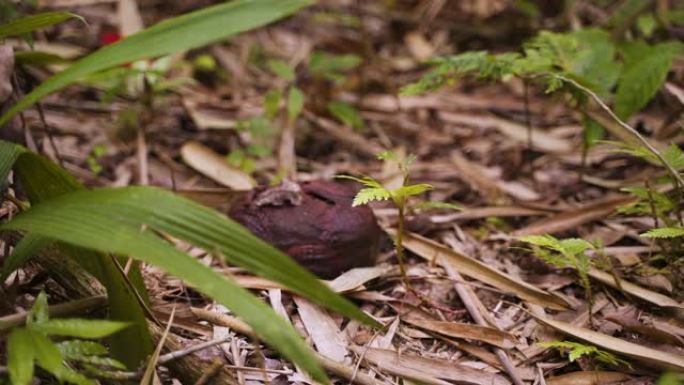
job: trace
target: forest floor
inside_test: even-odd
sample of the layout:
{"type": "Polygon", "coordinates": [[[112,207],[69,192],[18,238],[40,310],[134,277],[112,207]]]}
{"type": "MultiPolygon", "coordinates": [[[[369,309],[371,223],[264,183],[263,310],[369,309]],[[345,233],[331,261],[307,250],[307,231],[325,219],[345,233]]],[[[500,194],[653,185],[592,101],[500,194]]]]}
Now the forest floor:
{"type": "MultiPolygon", "coordinates": [[[[421,78],[428,58],[468,50],[511,51],[541,28],[556,28],[562,16],[553,14],[531,22],[503,1],[400,2],[390,11],[381,2],[324,1],[276,24],[203,48],[148,64],[162,69],[151,91],[135,94],[136,80],[130,77],[73,86],[49,97],[15,123],[18,139],[54,160],[89,186],[153,185],[172,189],[224,211],[244,187],[245,170],[261,185],[280,180],[279,166],[295,153],[296,181],[330,179],[338,175],[369,175],[391,187],[402,181],[397,168],[376,158],[376,154],[386,150],[418,156],[411,168],[411,181],[435,186],[421,199],[461,205],[462,209],[428,208],[411,212],[405,241],[410,291],[402,284],[390,237],[385,238],[376,266],[353,270],[333,281],[332,286],[387,326],[378,332],[325,311],[267,281],[219,264],[203,250],[189,250],[199,259],[233,275],[240,284],[260,294],[324,356],[360,373],[347,378],[338,372],[337,382],[396,383],[398,376],[426,384],[652,384],[667,370],[684,370],[684,330],[681,276],[663,267],[659,245],[639,235],[655,225],[653,217],[617,213],[635,200],[622,189],[641,186],[663,169],[616,151],[614,145],[602,142],[583,157],[581,117],[564,98],[545,95],[544,90],[515,80],[490,84],[464,80],[431,93],[398,97],[400,88],[421,78]],[[587,271],[591,285],[590,297],[575,269],[555,267],[542,261],[519,236],[545,234],[586,240],[601,246],[589,254],[596,263],[587,271]],[[281,113],[265,120],[264,98],[295,85],[304,92],[303,110],[294,123],[281,113]],[[347,117],[361,116],[361,123],[342,124],[327,108],[332,100],[354,107],[347,117]],[[599,348],[599,352],[570,361],[567,352],[599,348]],[[574,341],[563,349],[540,343],[574,341]],[[310,58],[324,62],[319,74],[310,58]]],[[[201,6],[207,1],[142,1],[121,19],[114,1],[64,8],[87,18],[87,26],[77,20],[53,28],[34,43],[64,55],[78,55],[115,38],[119,28],[132,31],[201,6]]],[[[149,265],[143,269],[156,314],[167,315],[173,303],[178,307],[172,334],[186,346],[220,337],[235,330],[200,318],[190,308],[226,312],[178,280],[149,265]]],[[[239,384],[308,382],[306,375],[264,347],[255,349],[253,340],[238,333],[231,342],[194,353],[207,362],[223,356],[239,384]]],[[[629,121],[654,142],[675,142],[667,103],[683,103],[681,86],[670,83],[668,94],[629,121]]],[[[11,282],[18,297],[48,283],[53,298],[60,298],[61,289],[33,267],[11,282]]],[[[386,229],[396,225],[397,211],[389,202],[371,204],[379,223],[386,229]]],[[[47,78],[47,71],[36,69],[24,75],[28,84],[47,78]]]]}

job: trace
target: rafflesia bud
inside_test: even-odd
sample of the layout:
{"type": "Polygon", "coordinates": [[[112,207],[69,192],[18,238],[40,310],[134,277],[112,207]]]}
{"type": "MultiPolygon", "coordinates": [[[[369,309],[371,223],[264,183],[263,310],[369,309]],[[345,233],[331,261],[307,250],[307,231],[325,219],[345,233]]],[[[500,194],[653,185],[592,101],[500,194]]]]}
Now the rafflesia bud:
{"type": "Polygon", "coordinates": [[[352,207],[352,203],[356,190],[352,183],[331,181],[312,181],[298,184],[290,182],[275,188],[258,188],[232,206],[229,215],[258,236],[289,255],[312,272],[322,278],[333,278],[351,268],[372,265],[375,261],[382,232],[378,225],[370,208],[366,206],[352,207]]]}

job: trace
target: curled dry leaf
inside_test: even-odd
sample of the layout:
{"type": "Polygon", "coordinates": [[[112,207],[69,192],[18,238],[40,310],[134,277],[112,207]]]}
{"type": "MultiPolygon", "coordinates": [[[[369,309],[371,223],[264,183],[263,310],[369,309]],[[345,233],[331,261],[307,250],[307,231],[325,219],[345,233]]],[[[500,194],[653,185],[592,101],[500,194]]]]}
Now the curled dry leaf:
{"type": "Polygon", "coordinates": [[[652,366],[667,370],[684,371],[684,356],[674,354],[657,350],[620,339],[584,328],[579,327],[563,322],[537,316],[530,313],[537,321],[567,335],[571,336],[577,339],[596,346],[602,349],[622,355],[652,366]]]}
{"type": "MultiPolygon", "coordinates": [[[[556,310],[564,310],[571,307],[565,300],[558,296],[535,287],[525,282],[490,267],[485,264],[470,257],[461,254],[436,242],[413,233],[407,233],[404,238],[404,247],[429,261],[435,260],[439,265],[449,265],[460,273],[509,293],[513,294],[527,301],[556,310]]],[[[393,236],[394,230],[386,230],[393,236]]]]}
{"type": "Polygon", "coordinates": [[[257,184],[249,175],[238,169],[230,166],[224,158],[209,148],[197,142],[191,141],[184,144],[181,150],[181,154],[184,161],[194,169],[218,183],[237,191],[247,191],[252,189],[257,184]]]}
{"type": "Polygon", "coordinates": [[[514,232],[513,235],[518,236],[549,234],[553,234],[574,229],[589,222],[599,219],[604,218],[610,214],[618,207],[633,202],[636,198],[624,196],[615,196],[605,199],[601,199],[597,201],[576,209],[566,211],[544,219],[535,222],[525,227],[514,232]]]}
{"type": "Polygon", "coordinates": [[[455,381],[459,384],[470,385],[510,385],[509,381],[503,376],[457,364],[451,361],[422,357],[404,355],[391,350],[354,347],[353,350],[358,354],[362,355],[363,359],[374,364],[390,373],[421,383],[433,385],[446,385],[451,383],[443,380],[455,381]]]}
{"type": "Polygon", "coordinates": [[[615,384],[621,384],[630,379],[631,377],[626,374],[618,372],[596,371],[579,371],[548,378],[546,380],[546,385],[576,385],[615,384]]]}

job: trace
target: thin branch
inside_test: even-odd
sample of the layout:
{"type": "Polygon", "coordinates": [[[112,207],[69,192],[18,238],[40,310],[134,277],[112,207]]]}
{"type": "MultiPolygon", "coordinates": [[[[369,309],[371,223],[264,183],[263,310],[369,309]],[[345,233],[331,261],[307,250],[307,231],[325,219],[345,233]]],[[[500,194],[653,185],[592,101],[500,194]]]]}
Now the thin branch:
{"type": "Polygon", "coordinates": [[[680,187],[684,187],[684,180],[677,170],[673,167],[652,144],[635,129],[619,118],[601,99],[598,95],[588,88],[580,84],[574,80],[558,74],[553,74],[553,76],[563,81],[571,84],[591,96],[598,105],[614,120],[624,129],[639,140],[646,148],[654,154],[678,183],[680,187]]]}

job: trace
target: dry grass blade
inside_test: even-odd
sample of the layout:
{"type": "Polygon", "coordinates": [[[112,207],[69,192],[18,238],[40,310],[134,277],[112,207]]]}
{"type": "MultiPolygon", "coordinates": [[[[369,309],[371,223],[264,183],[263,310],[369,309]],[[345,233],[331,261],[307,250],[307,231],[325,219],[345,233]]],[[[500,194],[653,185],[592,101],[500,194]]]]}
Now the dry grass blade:
{"type": "Polygon", "coordinates": [[[518,236],[531,235],[552,234],[574,229],[589,222],[606,217],[614,211],[616,207],[627,204],[636,200],[632,197],[619,196],[606,199],[602,199],[597,202],[592,203],[571,211],[566,211],[548,218],[537,221],[529,225],[514,232],[513,235],[518,236]]]}
{"type": "Polygon", "coordinates": [[[513,335],[490,327],[456,322],[440,321],[426,320],[409,317],[404,317],[402,320],[425,330],[457,338],[481,341],[492,345],[507,349],[514,347],[515,343],[515,339],[513,335]]]}
{"type": "Polygon", "coordinates": [[[536,320],[565,334],[585,342],[596,346],[602,349],[626,356],[652,366],[668,370],[684,371],[684,356],[677,355],[653,349],[604,334],[562,322],[532,315],[536,320]]]}
{"type": "Polygon", "coordinates": [[[509,381],[504,377],[500,375],[478,370],[449,361],[423,357],[403,355],[391,350],[379,349],[372,348],[368,349],[354,348],[357,353],[365,352],[363,356],[364,359],[393,374],[426,384],[437,385],[444,385],[450,383],[443,380],[455,381],[460,384],[475,385],[510,385],[509,381]]]}
{"type": "Polygon", "coordinates": [[[593,278],[603,283],[648,302],[659,306],[680,309],[684,309],[684,305],[665,295],[649,290],[625,280],[619,279],[617,284],[613,275],[594,268],[589,271],[589,275],[593,278]]]}
{"type": "Polygon", "coordinates": [[[251,177],[242,171],[232,167],[227,163],[226,159],[217,154],[209,148],[197,142],[192,141],[183,145],[181,152],[184,161],[193,168],[201,173],[217,182],[234,190],[243,191],[250,190],[256,183],[251,177]]]}
{"type": "Polygon", "coordinates": [[[632,378],[626,374],[618,372],[596,371],[582,371],[578,372],[574,372],[549,378],[546,379],[546,385],[583,385],[606,384],[621,384],[632,378]]]}
{"type": "MultiPolygon", "coordinates": [[[[428,260],[434,260],[441,265],[449,265],[454,269],[465,275],[517,296],[527,301],[553,309],[562,310],[570,308],[569,304],[559,296],[539,289],[527,283],[492,268],[470,257],[461,254],[438,243],[413,233],[406,233],[404,240],[404,245],[407,249],[428,260]]],[[[389,230],[390,235],[393,235],[393,231],[389,230]]]]}
{"type": "Polygon", "coordinates": [[[155,371],[156,366],[160,357],[161,351],[169,334],[175,315],[176,308],[174,307],[168,320],[167,325],[158,343],[157,347],[154,352],[147,365],[146,369],[140,382],[140,385],[149,385],[152,381],[157,382],[155,371]]]}

